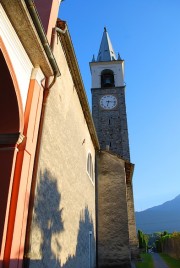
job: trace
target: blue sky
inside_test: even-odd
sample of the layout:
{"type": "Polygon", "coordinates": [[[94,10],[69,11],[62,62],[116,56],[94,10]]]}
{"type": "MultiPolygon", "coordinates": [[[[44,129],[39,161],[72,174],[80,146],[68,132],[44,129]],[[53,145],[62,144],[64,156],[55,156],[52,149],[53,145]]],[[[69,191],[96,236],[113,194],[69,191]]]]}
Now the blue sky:
{"type": "Polygon", "coordinates": [[[115,52],[120,54],[125,61],[126,102],[128,121],[131,158],[131,162],[135,164],[135,169],[133,180],[135,206],[136,212],[153,206],[161,204],[166,201],[172,199],[180,193],[180,174],[179,170],[180,162],[180,48],[180,0],[93,0],[89,1],[75,0],[65,0],[61,5],[59,15],[60,18],[67,21],[79,65],[89,101],[91,106],[91,77],[89,65],[93,55],[97,56],[103,32],[104,26],[106,26],[115,52]]]}

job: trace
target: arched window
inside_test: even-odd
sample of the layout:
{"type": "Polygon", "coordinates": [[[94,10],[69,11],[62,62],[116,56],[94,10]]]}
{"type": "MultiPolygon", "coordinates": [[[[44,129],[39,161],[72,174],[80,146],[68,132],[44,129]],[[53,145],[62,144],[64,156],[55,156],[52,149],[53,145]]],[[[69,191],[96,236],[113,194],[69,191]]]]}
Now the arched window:
{"type": "Polygon", "coordinates": [[[101,77],[101,87],[114,87],[114,74],[112,70],[107,69],[103,71],[102,70],[101,77]]]}
{"type": "Polygon", "coordinates": [[[87,172],[92,180],[93,182],[94,180],[94,171],[93,166],[92,157],[90,153],[88,153],[87,164],[87,172]]]}

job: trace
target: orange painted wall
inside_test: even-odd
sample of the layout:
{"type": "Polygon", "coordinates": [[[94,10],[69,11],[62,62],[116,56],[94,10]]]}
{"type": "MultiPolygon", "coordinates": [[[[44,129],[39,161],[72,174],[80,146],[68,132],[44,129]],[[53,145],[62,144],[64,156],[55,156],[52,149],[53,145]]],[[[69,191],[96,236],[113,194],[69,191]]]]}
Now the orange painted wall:
{"type": "Polygon", "coordinates": [[[20,94],[16,77],[6,50],[1,39],[0,42],[0,65],[4,75],[0,77],[0,162],[1,169],[0,176],[0,184],[1,182],[0,193],[1,198],[0,207],[0,212],[1,216],[0,221],[0,247],[1,251],[0,260],[0,268],[18,267],[22,267],[22,263],[24,251],[24,247],[28,209],[31,185],[34,161],[42,105],[43,95],[43,87],[34,79],[30,80],[26,106],[24,114],[22,112],[20,94]],[[25,137],[19,143],[18,139],[20,134],[25,137]],[[15,135],[15,139],[12,135],[15,135]]]}
{"type": "MultiPolygon", "coordinates": [[[[22,149],[20,147],[20,152],[19,152],[22,156],[22,163],[21,170],[20,174],[17,174],[17,177],[20,177],[19,189],[16,208],[16,215],[14,225],[14,230],[12,240],[10,256],[10,260],[18,259],[21,260],[23,259],[24,249],[24,244],[25,240],[29,201],[31,185],[33,169],[36,146],[41,112],[43,96],[43,89],[35,80],[31,80],[29,89],[29,93],[27,103],[25,114],[25,124],[24,133],[26,137],[26,142],[22,149]],[[17,236],[19,238],[17,241],[17,236]]],[[[10,267],[15,267],[13,262],[10,261],[10,267]]],[[[21,267],[21,263],[19,263],[18,267],[21,267]]]]}
{"type": "Polygon", "coordinates": [[[0,60],[1,72],[4,74],[0,76],[0,168],[0,181],[1,185],[0,190],[1,203],[0,208],[0,213],[1,217],[0,222],[0,267],[2,267],[2,261],[3,259],[7,232],[8,224],[8,220],[12,190],[14,171],[16,163],[17,150],[16,145],[21,131],[23,127],[23,123],[24,121],[22,111],[22,103],[20,97],[19,99],[20,94],[18,85],[14,71],[9,57],[6,49],[0,37],[0,60]]]}
{"type": "Polygon", "coordinates": [[[36,0],[34,1],[38,11],[40,17],[46,34],[49,42],[49,44],[51,40],[52,30],[55,27],[57,18],[58,16],[59,6],[60,0],[36,0]]]}
{"type": "MultiPolygon", "coordinates": [[[[29,81],[29,87],[25,111],[23,113],[21,96],[16,77],[12,64],[2,40],[0,39],[0,65],[4,75],[0,77],[0,167],[1,165],[0,180],[1,185],[0,190],[1,201],[0,204],[0,212],[1,216],[0,221],[0,268],[21,268],[23,264],[24,245],[25,241],[26,229],[29,201],[36,148],[40,120],[42,108],[43,96],[43,87],[34,78],[29,81]],[[11,133],[16,133],[17,139],[10,143],[11,133]],[[7,136],[8,142],[6,145],[3,141],[2,134],[7,136]],[[18,133],[25,138],[19,142],[18,139],[18,133]]],[[[50,44],[51,39],[52,28],[55,27],[60,0],[34,0],[50,44]]]]}
{"type": "Polygon", "coordinates": [[[4,259],[7,260],[4,267],[22,267],[22,263],[24,251],[24,245],[25,239],[28,209],[30,193],[32,176],[34,161],[38,132],[41,111],[43,95],[43,91],[42,87],[38,84],[36,80],[31,80],[30,84],[29,91],[25,113],[25,118],[24,133],[25,138],[23,143],[18,146],[19,151],[17,155],[17,159],[15,167],[12,195],[11,199],[8,226],[8,230],[6,240],[6,245],[5,250],[4,259]]]}

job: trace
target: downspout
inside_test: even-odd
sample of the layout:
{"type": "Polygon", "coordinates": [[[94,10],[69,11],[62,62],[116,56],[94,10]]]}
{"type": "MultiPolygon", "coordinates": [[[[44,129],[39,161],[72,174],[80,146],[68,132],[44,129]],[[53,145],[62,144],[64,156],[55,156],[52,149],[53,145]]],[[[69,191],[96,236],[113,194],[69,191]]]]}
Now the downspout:
{"type": "MultiPolygon", "coordinates": [[[[52,51],[54,51],[54,47],[55,39],[56,31],[58,33],[65,34],[67,30],[67,25],[65,25],[65,29],[63,30],[57,27],[53,28],[52,35],[51,43],[51,47],[52,51]]],[[[58,76],[54,76],[54,78],[52,82],[49,86],[48,89],[50,89],[55,82],[57,77],[58,76]]]]}
{"type": "Polygon", "coordinates": [[[65,29],[63,30],[57,27],[55,28],[56,32],[63,34],[65,34],[67,30],[67,25],[65,23],[65,29]]]}
{"type": "Polygon", "coordinates": [[[40,19],[34,2],[33,0],[25,0],[27,7],[32,18],[36,29],[38,33],[43,46],[50,63],[54,73],[54,77],[51,83],[49,85],[49,78],[46,79],[45,84],[43,96],[41,114],[40,118],[38,135],[36,148],[32,178],[32,182],[31,186],[29,204],[29,209],[27,223],[25,243],[24,254],[24,262],[25,266],[29,267],[29,256],[28,256],[30,245],[30,240],[31,226],[35,196],[36,181],[37,175],[39,156],[43,130],[44,121],[46,110],[46,106],[47,100],[49,93],[51,87],[55,84],[57,77],[61,75],[61,74],[56,61],[53,54],[54,48],[55,39],[55,35],[57,28],[54,28],[52,33],[51,46],[51,48],[49,44],[40,19]]]}
{"type": "MultiPolygon", "coordinates": [[[[29,205],[29,209],[27,223],[27,229],[25,243],[25,248],[24,253],[28,252],[27,251],[27,247],[29,242],[29,234],[28,234],[31,222],[32,210],[32,206],[31,206],[34,202],[34,191],[36,183],[35,178],[36,180],[37,169],[38,165],[37,164],[39,157],[40,146],[42,134],[44,119],[44,118],[46,107],[47,98],[49,93],[50,88],[54,85],[58,76],[60,76],[60,71],[59,69],[51,48],[49,44],[40,19],[35,5],[33,0],[24,0],[31,17],[34,25],[39,37],[45,52],[53,71],[53,76],[54,76],[51,83],[49,85],[49,77],[47,77],[43,94],[42,106],[41,111],[41,115],[39,125],[39,131],[38,133],[36,149],[34,161],[34,165],[32,177],[32,181],[30,194],[29,205]]],[[[0,267],[1,266],[8,268],[9,267],[11,247],[11,243],[13,234],[13,230],[10,230],[10,233],[7,232],[6,242],[4,254],[5,259],[3,261],[2,266],[0,263],[0,267]]],[[[9,211],[9,219],[13,219],[14,220],[16,216],[15,215],[14,211],[9,211]]],[[[17,158],[20,162],[21,165],[22,163],[22,158],[17,158]]],[[[18,193],[18,189],[15,189],[15,193],[19,194],[18,193]]],[[[16,203],[18,198],[16,195],[15,199],[16,203]]],[[[20,178],[20,174],[18,177],[20,178]]]]}
{"type": "Polygon", "coordinates": [[[34,25],[37,31],[42,44],[46,54],[48,58],[54,73],[54,77],[53,80],[50,85],[49,85],[45,88],[48,90],[53,86],[56,81],[57,77],[60,76],[60,71],[57,64],[51,48],[49,44],[45,33],[38,13],[34,2],[33,0],[25,0],[26,5],[33,20],[34,25]]]}
{"type": "Polygon", "coordinates": [[[51,45],[52,51],[54,51],[54,45],[55,41],[56,31],[58,33],[65,34],[67,30],[67,26],[65,23],[65,29],[63,30],[57,27],[53,28],[52,34],[51,45]]]}

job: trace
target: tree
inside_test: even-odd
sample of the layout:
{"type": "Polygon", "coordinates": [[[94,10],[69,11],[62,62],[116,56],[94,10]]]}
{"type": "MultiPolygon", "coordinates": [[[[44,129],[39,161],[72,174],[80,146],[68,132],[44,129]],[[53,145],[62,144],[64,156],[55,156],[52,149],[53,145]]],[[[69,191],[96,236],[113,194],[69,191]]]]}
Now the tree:
{"type": "Polygon", "coordinates": [[[145,250],[145,252],[147,252],[149,237],[149,236],[145,234],[140,230],[138,230],[138,234],[139,246],[140,249],[145,250]]]}

